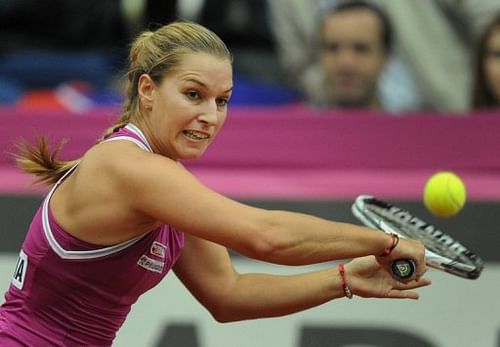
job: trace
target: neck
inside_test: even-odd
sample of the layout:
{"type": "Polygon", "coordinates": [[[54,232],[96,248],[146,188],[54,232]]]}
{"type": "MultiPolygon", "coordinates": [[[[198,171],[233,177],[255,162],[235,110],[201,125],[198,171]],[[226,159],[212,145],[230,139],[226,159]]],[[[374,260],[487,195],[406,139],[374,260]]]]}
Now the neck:
{"type": "Polygon", "coordinates": [[[138,121],[132,121],[127,124],[126,128],[134,132],[135,133],[143,140],[153,153],[159,153],[156,146],[154,146],[154,142],[153,138],[152,133],[149,129],[150,129],[144,122],[138,121]]]}

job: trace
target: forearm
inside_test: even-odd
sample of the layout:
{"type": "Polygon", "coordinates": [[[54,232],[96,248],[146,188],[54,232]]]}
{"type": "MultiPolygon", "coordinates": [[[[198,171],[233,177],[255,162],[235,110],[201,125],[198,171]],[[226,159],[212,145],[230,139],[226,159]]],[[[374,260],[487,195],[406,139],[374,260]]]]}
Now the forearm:
{"type": "Polygon", "coordinates": [[[284,276],[261,274],[248,274],[240,275],[230,290],[227,290],[228,296],[224,299],[225,304],[220,307],[216,316],[219,321],[226,322],[267,317],[283,316],[317,306],[336,298],[344,297],[340,276],[336,268],[296,275],[284,276]]]}
{"type": "Polygon", "coordinates": [[[367,255],[380,255],[391,242],[391,238],[383,233],[376,233],[364,227],[351,224],[335,222],[303,214],[283,211],[271,211],[269,217],[271,226],[266,230],[268,238],[272,244],[271,250],[263,260],[284,265],[303,265],[341,259],[352,258],[367,255]]]}

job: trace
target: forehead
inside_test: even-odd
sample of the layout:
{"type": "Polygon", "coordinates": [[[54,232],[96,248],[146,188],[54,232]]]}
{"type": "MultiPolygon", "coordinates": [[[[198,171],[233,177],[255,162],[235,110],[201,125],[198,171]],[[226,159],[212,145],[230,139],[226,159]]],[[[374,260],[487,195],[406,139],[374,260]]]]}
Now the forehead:
{"type": "Polygon", "coordinates": [[[324,40],[334,40],[338,39],[347,40],[359,40],[382,43],[381,36],[381,21],[376,13],[368,9],[352,9],[331,14],[326,16],[323,21],[322,32],[322,36],[324,40]]]}
{"type": "Polygon", "coordinates": [[[232,66],[230,60],[224,57],[219,57],[206,53],[187,53],[181,57],[179,64],[168,73],[167,73],[166,78],[171,78],[182,79],[191,78],[200,79],[205,85],[209,82],[217,84],[232,84],[232,66]]]}

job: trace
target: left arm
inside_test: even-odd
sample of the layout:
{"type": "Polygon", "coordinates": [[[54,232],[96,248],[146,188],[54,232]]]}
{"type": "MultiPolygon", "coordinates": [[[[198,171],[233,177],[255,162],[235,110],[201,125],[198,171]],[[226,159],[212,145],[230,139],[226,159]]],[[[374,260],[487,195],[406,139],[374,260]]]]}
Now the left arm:
{"type": "MultiPolygon", "coordinates": [[[[336,268],[286,276],[254,273],[240,274],[234,269],[226,247],[186,234],[186,245],[183,253],[173,269],[177,276],[197,299],[213,316],[218,322],[226,322],[257,318],[281,316],[305,310],[344,296],[340,275],[336,268]]],[[[383,267],[376,262],[375,257],[365,257],[347,264],[346,270],[353,294],[368,297],[403,298],[418,298],[417,292],[407,290],[430,284],[429,280],[423,279],[403,284],[393,280],[383,267]]]]}

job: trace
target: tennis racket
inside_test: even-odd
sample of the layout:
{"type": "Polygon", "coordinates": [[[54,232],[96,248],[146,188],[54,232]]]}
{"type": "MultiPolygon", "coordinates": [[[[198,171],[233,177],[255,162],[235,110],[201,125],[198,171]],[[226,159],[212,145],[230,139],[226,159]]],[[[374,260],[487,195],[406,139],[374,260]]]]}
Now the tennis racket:
{"type": "MultiPolygon", "coordinates": [[[[352,206],[352,214],[366,226],[389,233],[394,233],[403,238],[413,239],[421,241],[425,247],[426,264],[430,267],[435,268],[463,278],[472,279],[477,279],[480,275],[484,266],[480,257],[456,240],[436,227],[418,218],[402,208],[368,195],[360,195],[355,200],[352,206]]],[[[392,271],[395,276],[404,280],[412,277],[416,269],[415,263],[409,259],[400,259],[392,262],[392,271]]]]}

